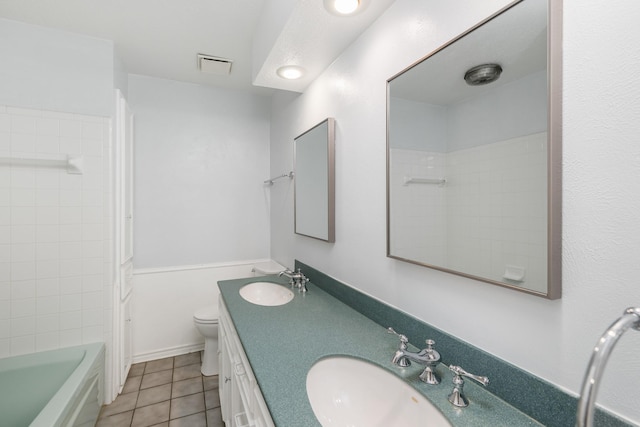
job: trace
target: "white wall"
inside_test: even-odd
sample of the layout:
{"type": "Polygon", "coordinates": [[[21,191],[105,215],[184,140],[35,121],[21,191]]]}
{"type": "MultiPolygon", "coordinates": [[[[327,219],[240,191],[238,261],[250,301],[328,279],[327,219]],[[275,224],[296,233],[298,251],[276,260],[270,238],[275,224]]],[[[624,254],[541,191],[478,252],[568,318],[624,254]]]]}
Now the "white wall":
{"type": "Polygon", "coordinates": [[[269,98],[244,93],[134,75],[129,76],[129,103],[135,115],[135,182],[134,223],[135,237],[134,263],[137,268],[162,267],[224,262],[269,257],[269,187],[262,182],[269,178],[269,98]]]}
{"type": "MultiPolygon", "coordinates": [[[[440,328],[574,393],[578,391],[590,353],[598,337],[627,306],[640,305],[639,275],[640,227],[636,214],[640,211],[640,145],[636,144],[640,129],[640,86],[635,77],[640,71],[640,51],[632,48],[640,37],[640,2],[624,0],[603,6],[599,1],[564,0],[564,47],[563,298],[551,301],[386,258],[385,179],[386,145],[385,107],[387,79],[508,2],[498,0],[487,2],[399,0],[333,63],[301,96],[278,94],[273,103],[271,170],[284,170],[292,165],[291,146],[294,137],[329,115],[336,118],[336,244],[328,244],[292,234],[293,191],[285,185],[272,189],[272,258],[288,266],[296,258],[412,314],[440,328]]],[[[630,331],[619,343],[603,378],[598,401],[613,411],[640,424],[636,380],[640,375],[637,354],[640,343],[640,334],[630,331]]]]}
{"type": "Polygon", "coordinates": [[[34,167],[0,165],[0,357],[28,353],[98,341],[109,341],[111,334],[111,245],[109,167],[110,128],[109,119],[99,117],[4,106],[0,104],[0,156],[21,156],[55,158],[69,154],[83,156],[83,175],[69,174],[62,168],[34,167]]]}
{"type": "Polygon", "coordinates": [[[103,116],[111,116],[113,108],[114,64],[114,53],[113,42],[4,19],[0,19],[0,56],[2,63],[0,70],[0,104],[30,108],[103,116]]]}
{"type": "Polygon", "coordinates": [[[214,264],[162,269],[142,269],[134,271],[132,328],[134,363],[182,354],[203,349],[204,340],[195,327],[193,320],[194,313],[197,309],[208,306],[217,306],[219,293],[217,285],[219,281],[253,276],[252,269],[255,263],[250,260],[244,262],[221,264],[214,264]]]}

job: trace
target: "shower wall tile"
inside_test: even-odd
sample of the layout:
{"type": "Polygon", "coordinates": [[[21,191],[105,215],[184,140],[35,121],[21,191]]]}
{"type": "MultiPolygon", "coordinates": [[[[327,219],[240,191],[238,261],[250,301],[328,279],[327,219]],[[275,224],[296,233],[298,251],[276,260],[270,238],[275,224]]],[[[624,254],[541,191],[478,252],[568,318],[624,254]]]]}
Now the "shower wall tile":
{"type": "Polygon", "coordinates": [[[0,207],[7,207],[11,205],[11,190],[8,188],[1,188],[4,183],[0,183],[0,207]]]}
{"type": "Polygon", "coordinates": [[[84,165],[83,174],[69,174],[62,168],[12,166],[0,165],[0,357],[103,340],[105,331],[110,331],[111,325],[105,325],[111,287],[110,275],[112,238],[109,225],[112,194],[108,193],[111,176],[110,153],[110,119],[68,113],[0,106],[0,156],[54,158],[66,155],[82,155],[84,165]]]}
{"type": "Polygon", "coordinates": [[[59,348],[59,333],[56,331],[52,332],[46,333],[40,333],[36,334],[36,351],[44,351],[59,348]]]}
{"type": "MultiPolygon", "coordinates": [[[[10,337],[10,320],[8,319],[4,319],[0,317],[0,339],[2,339],[10,337]]],[[[2,304],[0,304],[0,307],[2,307],[2,304]]],[[[1,310],[0,313],[2,313],[1,310]]]]}
{"type": "Polygon", "coordinates": [[[8,357],[10,354],[10,340],[5,338],[5,339],[0,338],[0,358],[4,357],[8,357]]]}
{"type": "Polygon", "coordinates": [[[391,208],[393,243],[392,254],[430,264],[446,265],[454,269],[500,281],[508,264],[526,268],[525,280],[528,288],[543,291],[546,287],[546,233],[539,233],[547,228],[546,171],[546,133],[541,133],[447,153],[440,153],[401,149],[392,149],[390,153],[391,169],[390,183],[393,200],[391,208]],[[445,177],[447,182],[445,186],[415,184],[403,185],[405,176],[436,178],[445,177]]]}
{"type": "Polygon", "coordinates": [[[25,354],[32,353],[36,351],[35,342],[35,337],[34,333],[29,335],[22,336],[16,337],[12,337],[10,341],[10,355],[20,355],[25,354]]]}

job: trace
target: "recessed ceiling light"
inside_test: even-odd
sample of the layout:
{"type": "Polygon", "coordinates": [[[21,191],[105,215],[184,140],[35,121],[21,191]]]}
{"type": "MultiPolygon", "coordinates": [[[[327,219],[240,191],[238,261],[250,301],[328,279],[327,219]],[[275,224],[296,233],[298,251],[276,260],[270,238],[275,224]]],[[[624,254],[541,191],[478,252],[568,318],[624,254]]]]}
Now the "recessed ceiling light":
{"type": "Polygon", "coordinates": [[[324,0],[324,6],[330,13],[338,15],[348,15],[353,14],[357,10],[360,5],[360,0],[324,0]]]}
{"type": "Polygon", "coordinates": [[[301,67],[293,65],[286,65],[288,66],[283,66],[277,69],[276,73],[281,77],[285,79],[294,80],[302,77],[304,73],[304,69],[301,67]]]}

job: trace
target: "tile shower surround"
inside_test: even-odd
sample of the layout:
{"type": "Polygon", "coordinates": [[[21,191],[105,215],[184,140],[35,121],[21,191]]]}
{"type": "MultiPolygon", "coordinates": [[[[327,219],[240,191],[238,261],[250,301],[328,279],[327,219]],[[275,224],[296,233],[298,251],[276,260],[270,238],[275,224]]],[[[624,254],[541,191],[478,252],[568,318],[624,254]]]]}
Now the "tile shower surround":
{"type": "Polygon", "coordinates": [[[0,105],[0,157],[43,157],[70,154],[83,156],[84,170],[82,175],[68,174],[64,168],[12,166],[0,163],[0,357],[15,355],[97,341],[109,342],[111,327],[110,292],[110,217],[109,176],[110,122],[107,118],[11,107],[0,105]]]}
{"type": "Polygon", "coordinates": [[[390,183],[393,190],[392,216],[393,254],[405,258],[418,260],[428,264],[447,265],[451,268],[502,282],[507,264],[526,268],[525,283],[528,288],[545,292],[547,275],[546,264],[547,253],[545,237],[547,208],[546,194],[547,188],[546,158],[547,154],[546,133],[538,133],[446,153],[399,149],[390,149],[391,172],[390,183]],[[404,176],[444,178],[448,181],[443,185],[415,184],[404,185],[404,176]]]}
{"type": "MultiPolygon", "coordinates": [[[[487,387],[488,390],[508,403],[548,427],[566,427],[574,425],[577,406],[577,399],[549,383],[444,332],[424,322],[340,282],[296,259],[295,268],[300,268],[313,284],[385,328],[391,326],[402,334],[406,335],[411,343],[421,342],[427,337],[436,341],[444,365],[456,364],[462,366],[468,371],[488,376],[491,381],[487,387]]],[[[631,425],[609,413],[596,408],[595,425],[610,427],[627,427],[631,425]]]]}

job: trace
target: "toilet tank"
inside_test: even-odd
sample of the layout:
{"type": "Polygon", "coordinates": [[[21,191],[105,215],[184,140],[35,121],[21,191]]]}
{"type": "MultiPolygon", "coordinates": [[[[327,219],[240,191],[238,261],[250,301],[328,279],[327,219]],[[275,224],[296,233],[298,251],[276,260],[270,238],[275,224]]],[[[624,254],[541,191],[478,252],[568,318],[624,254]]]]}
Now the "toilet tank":
{"type": "Polygon", "coordinates": [[[285,269],[285,267],[274,261],[270,260],[271,261],[262,262],[254,264],[252,270],[254,277],[277,274],[285,269]]]}

